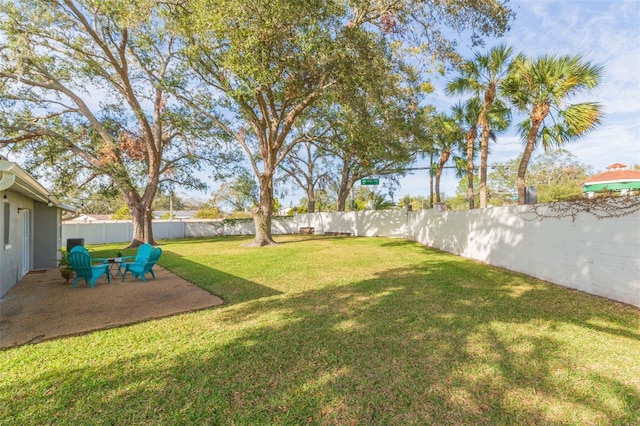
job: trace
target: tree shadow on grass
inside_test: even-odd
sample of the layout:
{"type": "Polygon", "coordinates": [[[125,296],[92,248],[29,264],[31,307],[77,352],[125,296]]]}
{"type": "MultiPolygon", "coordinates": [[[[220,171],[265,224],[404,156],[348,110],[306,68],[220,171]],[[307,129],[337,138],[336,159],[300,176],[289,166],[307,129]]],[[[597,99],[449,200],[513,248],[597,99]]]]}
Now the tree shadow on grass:
{"type": "Polygon", "coordinates": [[[241,303],[251,300],[274,296],[282,294],[281,291],[257,283],[193,261],[167,249],[162,255],[162,265],[169,269],[178,276],[184,277],[188,276],[190,281],[196,285],[223,299],[227,303],[241,303]]]}
{"type": "MultiPolygon", "coordinates": [[[[105,361],[86,355],[88,361],[24,375],[20,379],[0,382],[0,399],[8,420],[21,419],[36,423],[59,419],[69,423],[112,424],[116,423],[289,424],[634,424],[640,416],[640,388],[635,378],[638,362],[625,374],[614,376],[607,357],[597,361],[605,365],[583,363],[582,353],[595,350],[612,338],[612,345],[626,343],[632,360],[638,361],[639,344],[615,330],[633,331],[640,320],[637,310],[594,297],[570,291],[516,274],[503,279],[500,271],[463,261],[436,259],[414,267],[384,271],[375,278],[351,284],[265,298],[249,297],[265,289],[247,289],[240,292],[247,302],[134,327],[126,340],[117,331],[85,337],[93,351],[105,354],[105,361]],[[590,328],[593,322],[611,325],[607,331],[590,328]],[[575,348],[574,341],[586,337],[592,342],[575,348]],[[129,339],[145,341],[145,345],[130,345],[129,339]]],[[[71,356],[74,344],[58,349],[58,356],[71,356]]],[[[36,357],[45,346],[39,345],[30,356],[36,357]]]]}
{"type": "MultiPolygon", "coordinates": [[[[226,304],[245,302],[251,300],[283,294],[280,291],[228,273],[210,266],[192,261],[191,259],[171,250],[171,246],[179,246],[184,244],[191,245],[208,242],[213,243],[224,243],[245,241],[247,237],[220,237],[193,239],[188,241],[180,240],[171,240],[171,244],[161,245],[163,251],[158,263],[175,274],[189,281],[203,289],[223,299],[226,304]]],[[[92,255],[109,257],[112,250],[96,250],[92,255]]],[[[122,254],[135,256],[137,250],[133,249],[122,254]]]]}

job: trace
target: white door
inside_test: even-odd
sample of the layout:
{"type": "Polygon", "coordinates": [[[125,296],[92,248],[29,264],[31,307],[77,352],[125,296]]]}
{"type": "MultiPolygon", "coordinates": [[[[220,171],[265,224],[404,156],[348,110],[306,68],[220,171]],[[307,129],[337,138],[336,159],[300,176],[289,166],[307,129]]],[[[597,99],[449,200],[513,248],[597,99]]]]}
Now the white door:
{"type": "Polygon", "coordinates": [[[30,244],[31,240],[30,235],[30,210],[23,210],[21,214],[23,221],[23,245],[22,266],[23,264],[22,276],[26,275],[29,271],[31,266],[30,259],[30,244]]]}

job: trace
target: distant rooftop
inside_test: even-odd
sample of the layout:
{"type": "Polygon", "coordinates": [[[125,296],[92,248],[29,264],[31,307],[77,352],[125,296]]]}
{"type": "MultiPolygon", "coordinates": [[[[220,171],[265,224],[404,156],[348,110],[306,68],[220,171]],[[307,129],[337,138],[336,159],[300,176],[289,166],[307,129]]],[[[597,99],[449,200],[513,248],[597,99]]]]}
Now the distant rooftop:
{"type": "Polygon", "coordinates": [[[607,167],[607,171],[594,176],[586,180],[583,184],[583,192],[611,191],[630,190],[640,190],[640,171],[628,170],[627,165],[620,163],[615,163],[607,167]]]}

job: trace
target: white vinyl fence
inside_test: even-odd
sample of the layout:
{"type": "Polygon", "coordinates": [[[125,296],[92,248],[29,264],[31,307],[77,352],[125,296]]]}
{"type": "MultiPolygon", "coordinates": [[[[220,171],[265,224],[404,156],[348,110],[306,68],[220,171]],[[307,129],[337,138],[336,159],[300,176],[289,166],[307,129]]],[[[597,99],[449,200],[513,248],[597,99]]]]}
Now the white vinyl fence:
{"type": "MultiPolygon", "coordinates": [[[[400,210],[303,214],[290,218],[274,218],[272,233],[277,234],[297,233],[303,228],[312,228],[316,234],[331,234],[376,237],[404,238],[461,256],[526,274],[558,284],[640,307],[640,211],[621,217],[610,217],[599,219],[587,212],[578,213],[574,217],[556,218],[547,205],[538,205],[535,214],[531,205],[455,212],[440,211],[435,209],[410,212],[400,210]]],[[[154,237],[158,239],[200,237],[227,235],[250,235],[254,233],[253,222],[191,221],[175,222],[154,222],[154,237]]],[[[63,224],[63,243],[68,238],[84,238],[86,244],[131,241],[131,224],[126,222],[108,223],[63,224]]]]}
{"type": "MultiPolygon", "coordinates": [[[[171,239],[205,237],[232,235],[254,235],[254,229],[253,220],[235,220],[231,221],[215,220],[186,220],[184,221],[156,221],[152,223],[154,239],[171,239]]],[[[79,223],[68,222],[62,224],[62,242],[64,246],[68,238],[83,238],[85,244],[99,244],[125,242],[131,242],[133,235],[133,227],[131,221],[106,221],[102,222],[79,223]]],[[[294,218],[281,218],[273,220],[272,229],[273,234],[290,234],[299,232],[294,218]]]]}

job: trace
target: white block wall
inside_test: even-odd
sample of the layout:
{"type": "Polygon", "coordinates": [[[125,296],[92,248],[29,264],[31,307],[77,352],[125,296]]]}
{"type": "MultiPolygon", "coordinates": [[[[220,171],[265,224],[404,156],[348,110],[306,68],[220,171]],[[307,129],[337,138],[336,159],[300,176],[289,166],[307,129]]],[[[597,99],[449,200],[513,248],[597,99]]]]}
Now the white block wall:
{"type": "MultiPolygon", "coordinates": [[[[625,217],[598,219],[587,213],[579,213],[573,221],[569,218],[540,218],[530,212],[530,207],[523,206],[459,212],[438,212],[431,210],[411,213],[409,238],[425,245],[546,280],[558,284],[640,307],[640,212],[625,217]]],[[[541,207],[542,216],[551,213],[541,207]]]]}

